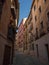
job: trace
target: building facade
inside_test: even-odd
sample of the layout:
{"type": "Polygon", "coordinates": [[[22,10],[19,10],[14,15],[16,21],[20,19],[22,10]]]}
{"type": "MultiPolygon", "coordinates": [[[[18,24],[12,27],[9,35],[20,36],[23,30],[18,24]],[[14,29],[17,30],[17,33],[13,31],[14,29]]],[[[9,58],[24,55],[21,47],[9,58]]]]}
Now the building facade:
{"type": "Polygon", "coordinates": [[[15,33],[17,28],[19,16],[19,4],[18,0],[0,0],[0,65],[7,65],[12,64],[13,60],[14,51],[14,47],[15,33]]]}
{"type": "MultiPolygon", "coordinates": [[[[25,40],[27,42],[27,45],[26,45],[27,46],[27,49],[26,50],[28,51],[28,54],[31,54],[33,56],[37,57],[39,59],[43,62],[46,63],[49,62],[49,0],[33,0],[32,6],[31,6],[31,9],[29,15],[26,21],[26,25],[25,26],[26,28],[25,29],[27,30],[25,31],[26,33],[25,34],[26,35],[26,39],[25,40]]],[[[26,44],[26,43],[25,44],[26,44]]]]}
{"type": "Polygon", "coordinates": [[[23,53],[24,51],[24,43],[25,45],[24,41],[25,37],[24,33],[25,29],[24,25],[27,18],[26,18],[22,19],[22,20],[19,26],[18,31],[16,37],[16,46],[18,47],[16,47],[18,51],[23,53]]]}

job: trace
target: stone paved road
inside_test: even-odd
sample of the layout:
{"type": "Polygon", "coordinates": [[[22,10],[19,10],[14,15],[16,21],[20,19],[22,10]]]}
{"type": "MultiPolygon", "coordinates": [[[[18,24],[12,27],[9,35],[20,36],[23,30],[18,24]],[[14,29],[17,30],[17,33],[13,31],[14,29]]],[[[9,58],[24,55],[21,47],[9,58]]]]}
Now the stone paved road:
{"type": "Polygon", "coordinates": [[[27,56],[23,54],[16,54],[16,57],[15,57],[12,65],[49,65],[47,64],[42,64],[38,59],[34,58],[31,56],[27,56]]]}

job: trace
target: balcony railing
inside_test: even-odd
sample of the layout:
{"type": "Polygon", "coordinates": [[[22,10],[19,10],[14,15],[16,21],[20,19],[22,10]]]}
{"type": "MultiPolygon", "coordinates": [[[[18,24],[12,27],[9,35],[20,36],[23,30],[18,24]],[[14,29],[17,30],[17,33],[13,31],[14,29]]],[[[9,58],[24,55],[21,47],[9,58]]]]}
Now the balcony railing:
{"type": "Polygon", "coordinates": [[[18,19],[16,15],[16,10],[14,6],[12,4],[11,7],[11,13],[13,17],[13,18],[15,21],[15,25],[16,29],[18,29],[17,24],[18,26],[18,19]]]}
{"type": "Polygon", "coordinates": [[[11,41],[14,41],[15,39],[15,35],[16,31],[13,25],[9,24],[8,28],[7,39],[11,41]]]}

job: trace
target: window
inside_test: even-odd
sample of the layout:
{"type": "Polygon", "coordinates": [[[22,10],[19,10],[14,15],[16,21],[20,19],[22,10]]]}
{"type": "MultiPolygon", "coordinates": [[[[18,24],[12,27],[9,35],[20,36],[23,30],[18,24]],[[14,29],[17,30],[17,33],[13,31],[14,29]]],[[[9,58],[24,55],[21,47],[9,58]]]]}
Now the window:
{"type": "Polygon", "coordinates": [[[0,3],[0,18],[1,20],[2,11],[3,5],[5,1],[6,0],[1,0],[0,3]]]}
{"type": "Polygon", "coordinates": [[[30,20],[28,23],[29,26],[30,22],[30,20]]]}
{"type": "Polygon", "coordinates": [[[41,23],[41,30],[43,27],[43,20],[41,23]]]}
{"type": "Polygon", "coordinates": [[[30,36],[31,44],[33,41],[33,34],[34,33],[30,32],[30,36]]]}
{"type": "Polygon", "coordinates": [[[1,0],[4,5],[5,0],[1,0]]]}
{"type": "Polygon", "coordinates": [[[33,24],[31,22],[30,28],[30,32],[33,28],[33,24]]]}
{"type": "Polygon", "coordinates": [[[39,8],[39,12],[41,13],[41,5],[39,8]]]}
{"type": "Polygon", "coordinates": [[[39,0],[36,1],[39,2],[39,0]]]}
{"type": "Polygon", "coordinates": [[[26,41],[26,45],[25,49],[27,50],[28,49],[27,46],[27,39],[26,41]]]}
{"type": "Polygon", "coordinates": [[[46,0],[43,1],[46,3],[46,0]]]}
{"type": "Polygon", "coordinates": [[[38,44],[36,44],[37,53],[37,57],[39,57],[38,46],[38,44]]]}
{"type": "Polygon", "coordinates": [[[49,11],[47,14],[48,21],[49,23],[49,11]]]}
{"type": "Polygon", "coordinates": [[[32,17],[31,16],[30,21],[32,21],[32,17]]]}
{"type": "Polygon", "coordinates": [[[0,18],[1,20],[2,10],[2,3],[0,3],[0,18]]]}
{"type": "Polygon", "coordinates": [[[43,21],[39,24],[41,24],[40,31],[40,37],[44,36],[46,34],[44,30],[43,21]]]}
{"type": "Polygon", "coordinates": [[[23,44],[22,46],[22,42],[19,42],[19,48],[22,48],[23,44]]]}
{"type": "Polygon", "coordinates": [[[23,43],[23,53],[25,49],[25,43],[23,43]]]}
{"type": "Polygon", "coordinates": [[[32,50],[34,50],[34,44],[32,44],[32,50]]]}
{"type": "Polygon", "coordinates": [[[49,32],[49,13],[48,11],[47,16],[48,20],[47,25],[47,29],[49,32]]]}
{"type": "Polygon", "coordinates": [[[37,21],[37,16],[35,16],[35,21],[37,21]]]}
{"type": "Polygon", "coordinates": [[[16,16],[14,8],[11,8],[11,14],[12,14],[14,19],[16,19],[16,16]]]}
{"type": "Polygon", "coordinates": [[[29,28],[28,29],[29,34],[33,29],[33,25],[32,22],[29,28]]]}
{"type": "Polygon", "coordinates": [[[49,53],[48,44],[45,44],[47,54],[48,58],[48,62],[49,60],[49,53]]]}
{"type": "Polygon", "coordinates": [[[34,4],[34,12],[36,8],[36,7],[34,4]]]}
{"type": "Polygon", "coordinates": [[[28,22],[28,25],[31,23],[32,19],[32,16],[28,22]]]}
{"type": "Polygon", "coordinates": [[[38,38],[38,28],[36,28],[36,41],[38,38]]]}

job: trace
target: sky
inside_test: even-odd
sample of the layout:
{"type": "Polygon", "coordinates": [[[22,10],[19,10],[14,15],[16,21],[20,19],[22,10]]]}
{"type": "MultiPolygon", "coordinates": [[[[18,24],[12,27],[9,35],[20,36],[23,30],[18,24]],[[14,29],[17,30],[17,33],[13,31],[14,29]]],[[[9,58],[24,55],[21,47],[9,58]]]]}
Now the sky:
{"type": "Polygon", "coordinates": [[[20,22],[23,20],[21,19],[28,17],[30,10],[32,2],[32,0],[19,0],[20,5],[19,14],[19,24],[20,26],[20,22]]]}

